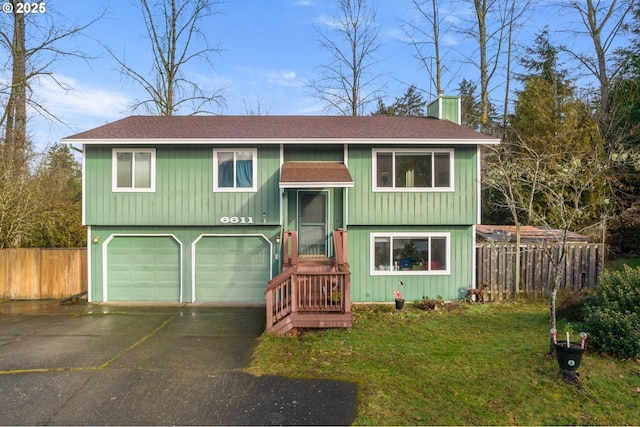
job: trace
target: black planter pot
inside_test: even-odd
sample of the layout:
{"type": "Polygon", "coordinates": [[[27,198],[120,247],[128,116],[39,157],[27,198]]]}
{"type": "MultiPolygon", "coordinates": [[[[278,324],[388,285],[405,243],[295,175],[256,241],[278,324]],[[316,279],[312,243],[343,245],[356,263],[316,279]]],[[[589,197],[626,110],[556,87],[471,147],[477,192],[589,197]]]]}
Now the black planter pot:
{"type": "Polygon", "coordinates": [[[395,299],[395,308],[399,310],[401,310],[403,307],[404,303],[404,299],[395,299]]]}
{"type": "Polygon", "coordinates": [[[566,342],[560,342],[554,344],[556,351],[558,362],[561,369],[568,371],[575,371],[579,368],[584,350],[580,348],[580,344],[572,343],[568,349],[566,342]]]}

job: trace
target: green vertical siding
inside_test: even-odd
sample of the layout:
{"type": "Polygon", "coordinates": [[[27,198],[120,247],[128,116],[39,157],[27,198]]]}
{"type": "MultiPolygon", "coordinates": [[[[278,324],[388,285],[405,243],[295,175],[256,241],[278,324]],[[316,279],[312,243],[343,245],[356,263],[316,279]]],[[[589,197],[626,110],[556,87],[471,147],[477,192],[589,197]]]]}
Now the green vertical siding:
{"type": "Polygon", "coordinates": [[[388,302],[393,301],[393,291],[401,290],[406,301],[412,301],[426,296],[432,298],[440,296],[445,300],[455,300],[463,297],[467,289],[471,287],[473,276],[472,262],[474,241],[472,226],[445,227],[403,227],[399,226],[379,227],[372,227],[350,226],[348,234],[349,244],[348,251],[351,273],[351,294],[353,302],[388,302]],[[438,275],[370,275],[370,234],[374,232],[449,232],[451,236],[450,247],[450,274],[438,275]],[[398,285],[401,280],[405,286],[398,285]]]}
{"type": "Polygon", "coordinates": [[[461,124],[459,118],[459,111],[460,107],[459,102],[459,98],[454,96],[441,96],[431,102],[427,107],[427,116],[434,117],[445,120],[448,120],[457,124],[461,124]]]}
{"type": "Polygon", "coordinates": [[[280,217],[279,194],[279,147],[275,145],[258,148],[257,193],[213,192],[213,146],[162,146],[156,146],[156,191],[152,193],[126,192],[112,192],[112,147],[94,146],[85,146],[85,183],[86,189],[85,200],[86,224],[151,225],[221,225],[220,217],[252,217],[255,223],[263,223],[263,216],[267,224],[278,224],[280,217]]]}
{"type": "Polygon", "coordinates": [[[306,145],[284,145],[284,161],[343,161],[344,155],[344,146],[340,144],[333,144],[315,145],[308,144],[306,145]]]}
{"type": "Polygon", "coordinates": [[[348,189],[348,225],[376,224],[383,225],[399,224],[406,225],[414,224],[449,225],[475,224],[477,216],[477,150],[475,146],[454,146],[454,192],[442,192],[433,191],[425,192],[372,192],[372,146],[350,146],[349,151],[349,169],[354,181],[354,188],[348,189]]]}

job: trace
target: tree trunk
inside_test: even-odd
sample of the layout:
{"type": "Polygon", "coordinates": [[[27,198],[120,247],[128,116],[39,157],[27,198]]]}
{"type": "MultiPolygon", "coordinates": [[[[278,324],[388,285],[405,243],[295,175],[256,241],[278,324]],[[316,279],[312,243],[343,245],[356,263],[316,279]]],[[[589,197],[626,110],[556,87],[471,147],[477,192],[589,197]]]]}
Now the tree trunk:
{"type": "Polygon", "coordinates": [[[515,267],[515,293],[514,298],[518,297],[520,290],[521,253],[520,242],[521,244],[521,226],[519,222],[516,222],[516,251],[515,256],[516,254],[515,267]]]}
{"type": "Polygon", "coordinates": [[[8,160],[14,162],[19,171],[24,165],[26,160],[26,94],[26,62],[25,39],[25,27],[24,14],[18,13],[13,14],[14,19],[12,47],[12,73],[11,88],[7,108],[7,118],[5,140],[5,152],[8,160]]]}
{"type": "MultiPolygon", "coordinates": [[[[557,330],[556,317],[556,303],[557,287],[556,283],[558,279],[554,278],[553,288],[550,294],[550,330],[557,330]]],[[[555,349],[554,345],[553,338],[550,333],[550,347],[549,354],[555,354],[555,349]]],[[[555,274],[559,277],[558,273],[555,274]]]]}

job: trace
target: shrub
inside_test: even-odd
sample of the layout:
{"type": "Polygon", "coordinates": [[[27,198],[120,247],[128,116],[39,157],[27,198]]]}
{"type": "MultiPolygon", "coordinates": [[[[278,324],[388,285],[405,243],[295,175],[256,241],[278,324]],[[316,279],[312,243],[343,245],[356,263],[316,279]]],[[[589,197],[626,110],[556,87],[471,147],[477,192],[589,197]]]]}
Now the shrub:
{"type": "Polygon", "coordinates": [[[584,320],[584,307],[588,299],[589,294],[589,290],[584,290],[577,293],[570,293],[560,296],[556,311],[557,318],[563,318],[570,322],[580,322],[584,320]]]}
{"type": "Polygon", "coordinates": [[[602,274],[599,285],[593,291],[585,302],[583,329],[596,344],[605,351],[623,357],[640,358],[640,267],[635,269],[624,266],[622,271],[606,271],[602,274]]]}
{"type": "Polygon", "coordinates": [[[429,297],[423,296],[422,300],[417,300],[414,302],[414,306],[419,309],[424,310],[434,310],[438,308],[443,308],[444,302],[441,296],[438,296],[437,299],[430,299],[429,297]]]}
{"type": "Polygon", "coordinates": [[[455,301],[444,301],[442,297],[439,294],[436,299],[432,299],[426,296],[419,300],[415,300],[413,304],[415,308],[423,310],[442,310],[448,312],[463,309],[459,302],[455,301]]]}

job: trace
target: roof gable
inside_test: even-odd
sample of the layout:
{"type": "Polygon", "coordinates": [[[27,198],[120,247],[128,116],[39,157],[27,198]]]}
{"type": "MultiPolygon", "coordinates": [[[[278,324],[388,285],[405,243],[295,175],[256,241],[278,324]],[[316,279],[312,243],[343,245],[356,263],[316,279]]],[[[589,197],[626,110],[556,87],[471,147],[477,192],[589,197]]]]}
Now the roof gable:
{"type": "Polygon", "coordinates": [[[482,143],[486,144],[499,143],[498,140],[448,121],[427,117],[345,116],[132,116],[64,138],[63,142],[74,143],[105,143],[121,140],[153,140],[166,142],[189,142],[194,143],[201,140],[304,140],[369,140],[374,139],[397,140],[454,140],[474,144],[482,143]]]}

